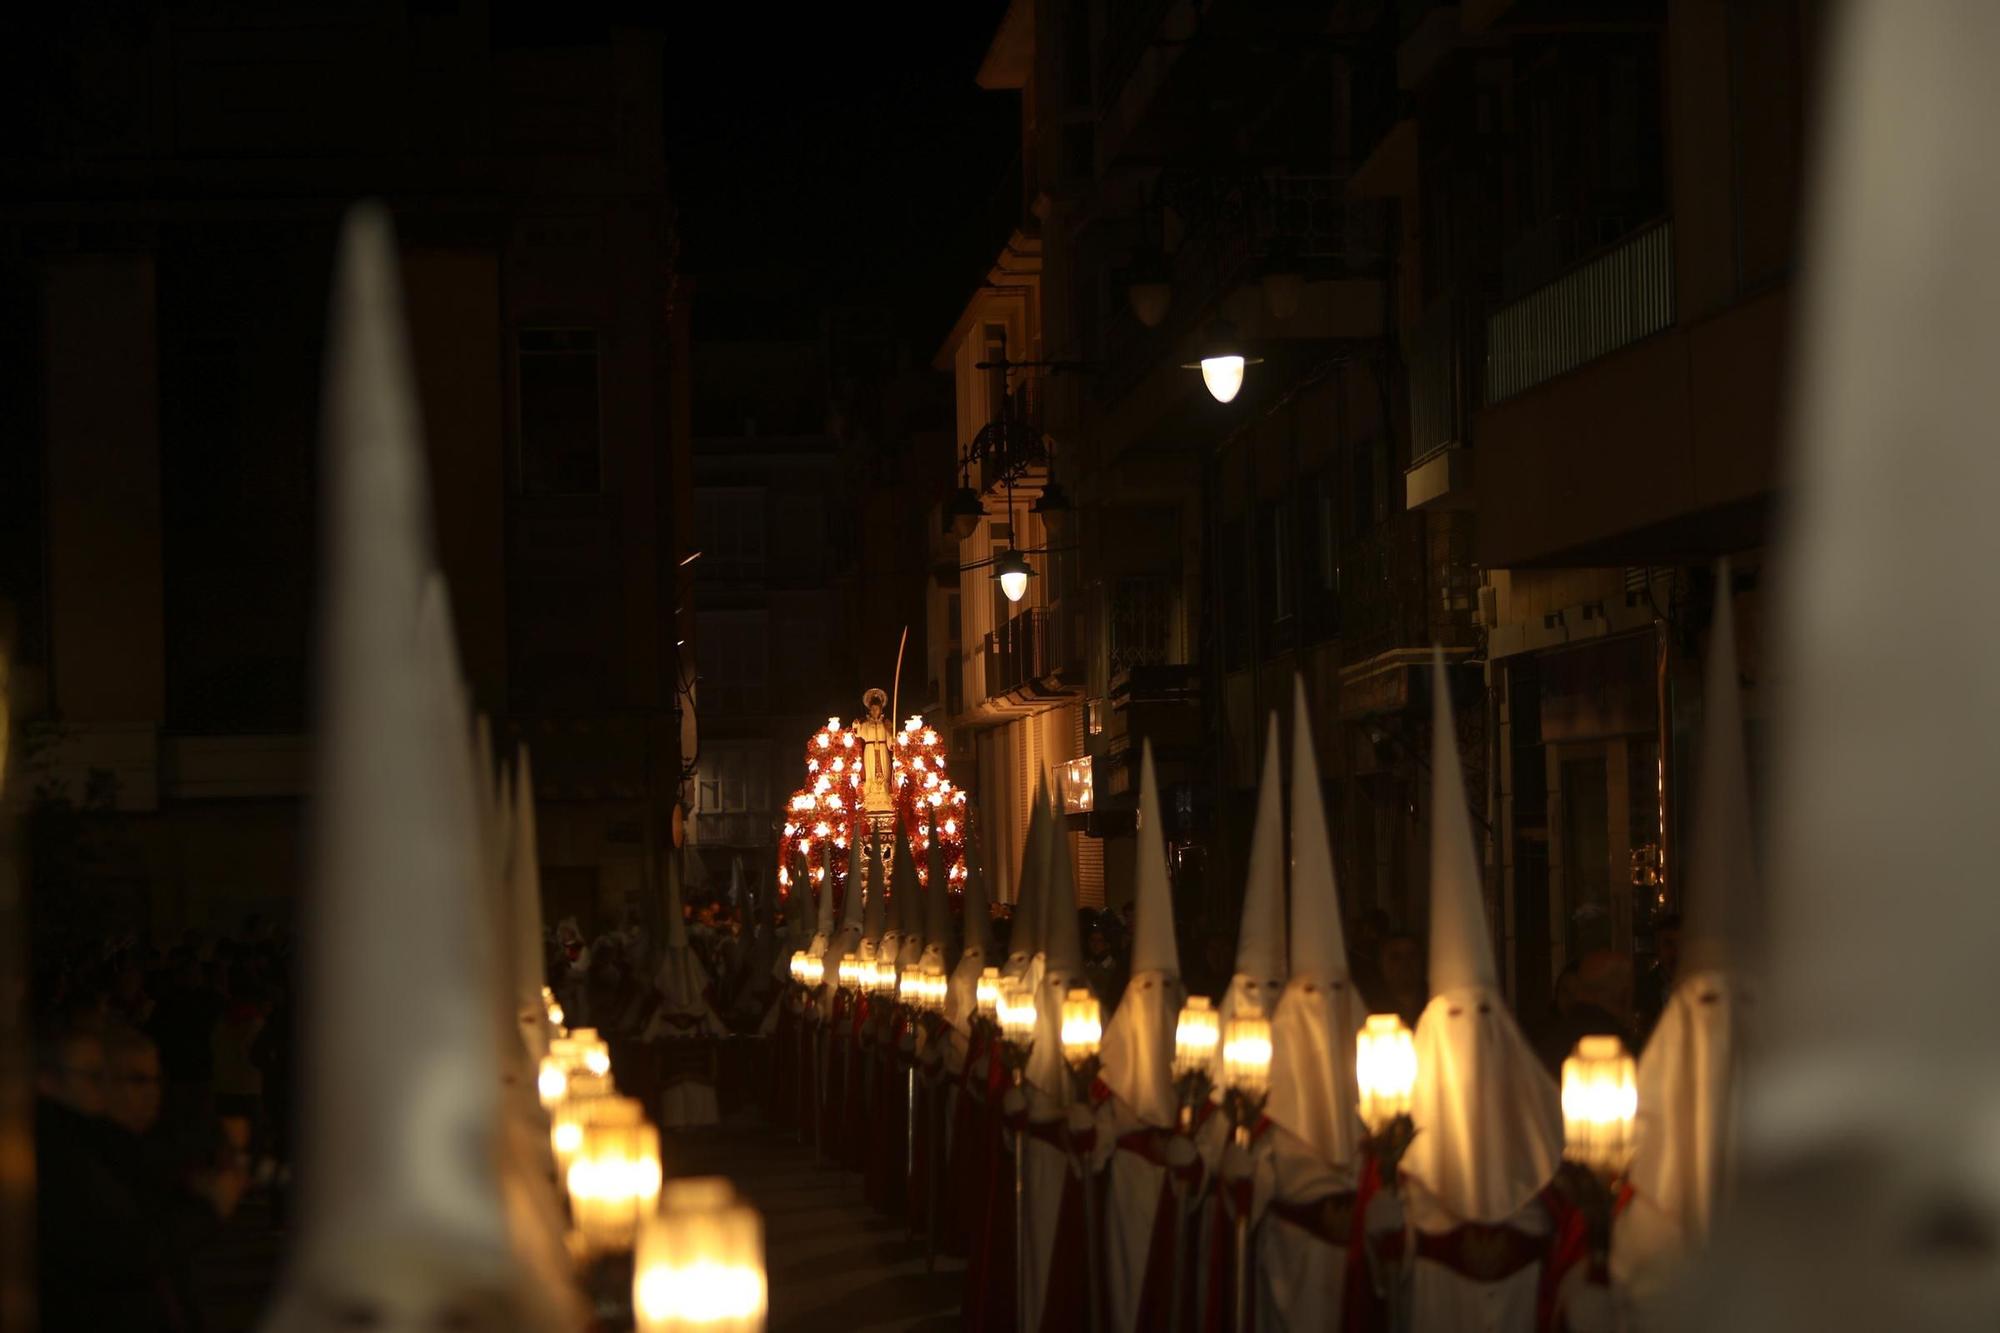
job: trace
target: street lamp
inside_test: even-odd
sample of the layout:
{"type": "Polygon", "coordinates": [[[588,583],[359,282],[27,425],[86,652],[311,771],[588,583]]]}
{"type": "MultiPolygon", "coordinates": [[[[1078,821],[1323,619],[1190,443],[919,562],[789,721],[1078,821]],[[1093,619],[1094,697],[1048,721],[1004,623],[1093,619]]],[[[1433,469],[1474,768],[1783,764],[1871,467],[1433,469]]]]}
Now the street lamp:
{"type": "Polygon", "coordinates": [[[1182,367],[1200,371],[1205,385],[1213,398],[1220,403],[1230,403],[1241,391],[1246,365],[1261,363],[1263,358],[1249,355],[1245,350],[1232,323],[1226,320],[1218,320],[1211,327],[1199,359],[1182,367]]]}
{"type": "Polygon", "coordinates": [[[993,576],[999,583],[1003,593],[1010,603],[1019,603],[1025,595],[1030,578],[1034,577],[1035,572],[1025,557],[1011,548],[995,560],[993,576]]]}

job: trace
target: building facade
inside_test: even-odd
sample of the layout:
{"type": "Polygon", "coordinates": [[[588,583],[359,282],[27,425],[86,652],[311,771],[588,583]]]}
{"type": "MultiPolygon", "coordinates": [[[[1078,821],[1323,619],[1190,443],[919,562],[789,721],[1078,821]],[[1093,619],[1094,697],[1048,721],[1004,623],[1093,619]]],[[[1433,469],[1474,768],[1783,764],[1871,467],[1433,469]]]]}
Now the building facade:
{"type": "Polygon", "coordinates": [[[1036,778],[1065,778],[1080,879],[1114,902],[1127,893],[1139,750],[1150,739],[1161,764],[1183,930],[1227,934],[1236,919],[1266,718],[1276,712],[1288,738],[1292,676],[1304,677],[1346,910],[1418,932],[1428,909],[1430,655],[1445,653],[1497,940],[1518,1005],[1539,1014],[1561,967],[1595,947],[1648,951],[1653,923],[1676,906],[1685,786],[1717,555],[1736,557],[1746,674],[1756,675],[1757,573],[1774,491],[1785,324],[1813,15],[1795,0],[1614,3],[1061,4],[1019,0],[1008,8],[977,77],[1021,102],[1020,222],[937,355],[957,386],[956,478],[927,521],[933,561],[931,667],[958,746],[976,756],[986,861],[1009,884],[1036,778]],[[1219,403],[1190,365],[1229,338],[1252,357],[1237,395],[1219,403]],[[1035,570],[1018,605],[998,593],[991,562],[1013,549],[1035,570]]]}
{"type": "Polygon", "coordinates": [[[27,767],[38,909],[57,921],[157,932],[233,930],[248,912],[284,918],[295,892],[309,743],[322,343],[334,242],[343,207],[360,196],[384,198],[398,226],[411,347],[432,467],[436,538],[471,690],[504,752],[523,741],[533,750],[549,915],[604,927],[647,905],[647,864],[680,795],[677,536],[691,519],[685,425],[685,295],[679,294],[661,145],[661,35],[594,22],[583,9],[556,22],[509,3],[427,4],[290,6],[277,10],[60,6],[42,49],[62,53],[24,95],[38,114],[14,145],[1,227],[13,438],[0,491],[16,646],[11,673],[18,757],[27,767]]]}

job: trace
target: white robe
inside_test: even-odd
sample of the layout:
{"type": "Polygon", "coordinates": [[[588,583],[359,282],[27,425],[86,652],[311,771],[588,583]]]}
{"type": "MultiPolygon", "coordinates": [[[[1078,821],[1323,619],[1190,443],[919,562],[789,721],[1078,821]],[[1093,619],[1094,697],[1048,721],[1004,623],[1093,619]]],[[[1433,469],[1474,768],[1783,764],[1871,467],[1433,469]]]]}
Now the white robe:
{"type": "MultiPolygon", "coordinates": [[[[1410,1267],[1410,1328],[1425,1333],[1536,1333],[1542,1261],[1536,1261],[1495,1282],[1472,1280],[1444,1264],[1417,1256],[1410,1267]]],[[[1408,1181],[1410,1222],[1416,1232],[1448,1233],[1463,1222],[1414,1183],[1408,1181]]],[[[1537,1197],[1505,1219],[1506,1226],[1545,1241],[1553,1235],[1554,1219],[1537,1197]]]]}

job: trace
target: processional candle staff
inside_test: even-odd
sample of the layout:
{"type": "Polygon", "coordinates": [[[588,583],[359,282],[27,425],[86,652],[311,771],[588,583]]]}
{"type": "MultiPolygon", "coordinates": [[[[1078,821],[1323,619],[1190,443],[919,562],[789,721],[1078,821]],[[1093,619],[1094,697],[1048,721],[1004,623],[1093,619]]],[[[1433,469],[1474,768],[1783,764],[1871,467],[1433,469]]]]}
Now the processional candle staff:
{"type": "MultiPolygon", "coordinates": [[[[1102,1033],[1101,1004],[1089,989],[1075,986],[1068,990],[1061,1007],[1060,1032],[1063,1054],[1075,1080],[1074,1103],[1089,1108],[1091,1087],[1097,1077],[1102,1033]]],[[[1070,1151],[1072,1169],[1077,1173],[1083,1204],[1085,1227],[1086,1296],[1090,1329],[1101,1327],[1098,1271],[1100,1244],[1096,1197],[1088,1158],[1078,1151],[1072,1140],[1070,1151]]]]}
{"type": "Polygon", "coordinates": [[[1558,1174],[1558,1183],[1578,1207],[1586,1222],[1591,1280],[1600,1284],[1608,1282],[1608,1253],[1618,1185],[1632,1159],[1637,1106],[1635,1062],[1615,1035],[1583,1036],[1564,1063],[1561,1093],[1565,1135],[1564,1164],[1558,1174]]]}
{"type": "Polygon", "coordinates": [[[662,1184],[658,1131],[643,1119],[637,1123],[596,1122],[582,1126],[580,1140],[565,1174],[572,1227],[572,1247],[586,1274],[585,1282],[599,1311],[600,1322],[613,1327],[629,1319],[632,1282],[631,1259],[641,1223],[655,1212],[662,1184]]]}
{"type": "MultiPolygon", "coordinates": [[[[1003,978],[999,988],[997,1015],[1003,1043],[1002,1054],[1011,1073],[1013,1090],[1025,1100],[1024,1077],[1026,1063],[1032,1047],[1037,1019],[1036,999],[1032,987],[1013,979],[1003,978]]],[[[1021,1333],[1028,1333],[1032,1326],[1026,1282],[1027,1229],[1025,1195],[1026,1144],[1022,1133],[1014,1143],[1016,1304],[1021,1333]]]]}
{"type": "MultiPolygon", "coordinates": [[[[1177,1097],[1179,1134],[1184,1141],[1192,1139],[1194,1106],[1208,1097],[1211,1071],[1220,1042],[1220,1016],[1207,996],[1190,995],[1177,1016],[1173,1070],[1177,1097]]],[[[1176,1196],[1177,1210],[1174,1237],[1173,1296],[1172,1326],[1178,1330],[1184,1322],[1184,1281],[1188,1266],[1188,1231],[1194,1202],[1181,1175],[1170,1167],[1169,1178],[1176,1196]]]]}
{"type": "Polygon", "coordinates": [[[639,1240],[633,1283],[633,1304],[637,1333],[762,1333],[768,1308],[768,1287],[761,1217],[736,1197],[728,1181],[718,1177],[679,1179],[664,1186],[658,1214],[646,1221],[639,1240]]]}
{"type": "MultiPolygon", "coordinates": [[[[1234,1145],[1247,1156],[1251,1141],[1251,1126],[1260,1114],[1269,1092],[1272,1042],[1269,1020],[1259,1011],[1247,1008],[1233,1016],[1222,1031],[1223,1080],[1234,1145]]],[[[1249,1333],[1249,1208],[1247,1199],[1239,1202],[1235,1223],[1235,1297],[1233,1326],[1237,1333],[1249,1333]]]]}

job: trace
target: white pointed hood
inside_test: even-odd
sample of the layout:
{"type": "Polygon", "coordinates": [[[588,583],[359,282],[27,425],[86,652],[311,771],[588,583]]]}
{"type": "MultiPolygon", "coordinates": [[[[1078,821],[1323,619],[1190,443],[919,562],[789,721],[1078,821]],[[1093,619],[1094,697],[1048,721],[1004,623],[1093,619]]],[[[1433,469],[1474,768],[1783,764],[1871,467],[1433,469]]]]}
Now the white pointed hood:
{"type": "MultiPolygon", "coordinates": [[[[840,959],[857,956],[865,931],[865,902],[870,890],[870,882],[879,876],[879,848],[873,842],[863,843],[857,839],[852,842],[848,880],[841,905],[841,926],[826,957],[836,966],[840,959]]],[[[834,872],[830,864],[821,893],[830,895],[833,890],[834,872]]],[[[831,897],[822,899],[830,904],[831,897]]]]}
{"type": "Polygon", "coordinates": [[[699,1031],[721,1036],[727,1029],[713,1009],[710,998],[711,980],[705,967],[689,944],[682,904],[678,855],[670,854],[664,858],[665,906],[668,929],[655,974],[655,985],[662,999],[652,1027],[665,1035],[691,1035],[699,1031]]]}
{"type": "Polygon", "coordinates": [[[1022,858],[1018,888],[1010,925],[1008,955],[1002,967],[1003,974],[1010,977],[1027,975],[1042,950],[1044,884],[1048,869],[1049,812],[1044,783],[1037,779],[1022,858]]]}
{"type": "Polygon", "coordinates": [[[510,931],[513,962],[513,1009],[522,1029],[524,1043],[532,1064],[537,1067],[552,1034],[542,993],[546,981],[543,914],[539,878],[538,841],[532,771],[526,745],[517,751],[516,774],[512,787],[514,805],[513,838],[508,861],[509,899],[512,912],[510,931]]]}
{"type": "Polygon", "coordinates": [[[1272,1121],[1309,1146],[1325,1166],[1348,1167],[1355,1163],[1361,1132],[1355,1074],[1355,1037],[1367,1011],[1350,978],[1332,853],[1303,680],[1295,677],[1292,768],[1290,978],[1274,1013],[1271,1091],[1266,1110],[1272,1121]]]}
{"type": "Polygon", "coordinates": [[[499,1081],[492,1024],[490,940],[465,924],[481,919],[481,852],[464,714],[448,660],[449,627],[420,621],[420,588],[431,563],[429,496],[403,332],[391,226],[379,206],[353,209],[344,225],[333,293],[324,408],[323,596],[317,637],[318,693],[304,941],[300,1235],[266,1328],[282,1332],[332,1330],[355,1307],[377,1310],[391,1327],[429,1326],[446,1319],[496,1329],[525,1293],[512,1259],[500,1188],[499,1081]]]}
{"type": "Polygon", "coordinates": [[[1442,651],[1434,655],[1431,923],[1432,998],[1418,1021],[1416,1040],[1419,1068],[1411,1110],[1417,1133],[1404,1161],[1405,1172],[1458,1222],[1500,1223],[1513,1216],[1551,1180],[1562,1154],[1562,1122],[1558,1090],[1510,1014],[1497,981],[1442,651]]]}
{"type": "MultiPolygon", "coordinates": [[[[829,855],[824,879],[820,881],[815,898],[809,856],[800,851],[795,872],[804,886],[814,909],[813,941],[808,950],[816,956],[826,957],[830,954],[835,936],[835,901],[836,883],[832,859],[829,855]]],[[[849,860],[859,861],[859,848],[857,843],[849,860]]]]}
{"type": "Polygon", "coordinates": [[[976,996],[977,982],[985,967],[1001,962],[995,954],[988,897],[984,873],[972,855],[971,841],[967,838],[965,887],[962,897],[962,920],[963,946],[947,984],[946,1018],[957,1031],[968,1035],[977,1009],[976,996]]]}
{"type": "Polygon", "coordinates": [[[1051,789],[1049,810],[1048,869],[1043,904],[1043,968],[1037,991],[1037,1034],[1027,1065],[1027,1077],[1037,1088],[1066,1101],[1071,1091],[1070,1071],[1061,1046],[1061,1005],[1072,987],[1092,988],[1085,972],[1078,917],[1078,900],[1068,836],[1061,828],[1051,789]]]}
{"type": "Polygon", "coordinates": [[[1158,1128],[1173,1128],[1179,1115],[1173,1075],[1175,1031],[1184,992],[1180,979],[1162,818],[1151,744],[1147,741],[1142,752],[1139,815],[1135,852],[1134,929],[1130,979],[1117,1008],[1105,1025],[1101,1045],[1102,1078],[1107,1087],[1145,1123],[1158,1128]]]}
{"type": "Polygon", "coordinates": [[[893,956],[899,967],[907,968],[919,962],[923,950],[922,927],[922,892],[908,829],[904,828],[899,831],[897,851],[896,876],[892,904],[896,924],[897,948],[893,956]]]}
{"type": "Polygon", "coordinates": [[[1728,563],[1721,564],[1704,688],[1704,722],[1695,795],[1694,846],[1689,871],[1681,972],[1638,1064],[1637,1146],[1629,1177],[1637,1196],[1633,1206],[1658,1209],[1681,1246],[1704,1242],[1730,1158],[1735,1116],[1736,1033],[1743,1005],[1741,979],[1729,960],[1744,938],[1730,921],[1757,894],[1728,563]]]}
{"type": "MultiPolygon", "coordinates": [[[[1285,861],[1279,726],[1275,712],[1269,716],[1260,779],[1257,814],[1253,829],[1239,931],[1234,975],[1217,1006],[1223,1025],[1248,1004],[1268,1017],[1274,1013],[1287,976],[1284,871],[1285,861]]],[[[1221,1089],[1221,1053],[1217,1048],[1214,1084],[1221,1089]]]]}
{"type": "Polygon", "coordinates": [[[934,810],[929,818],[926,854],[927,868],[923,900],[923,949],[920,961],[925,968],[936,966],[949,976],[955,957],[956,944],[953,938],[949,901],[950,883],[946,852],[941,842],[937,817],[934,810]]]}

